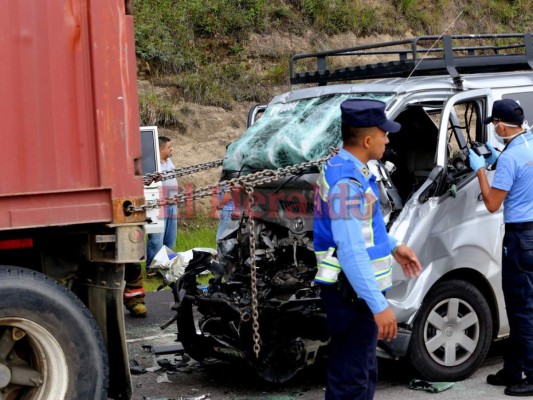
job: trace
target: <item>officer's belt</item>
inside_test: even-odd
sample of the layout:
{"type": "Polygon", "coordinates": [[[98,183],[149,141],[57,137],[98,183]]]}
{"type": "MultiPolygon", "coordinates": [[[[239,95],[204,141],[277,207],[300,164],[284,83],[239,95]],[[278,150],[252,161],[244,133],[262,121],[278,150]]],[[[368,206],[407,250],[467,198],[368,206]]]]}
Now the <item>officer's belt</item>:
{"type": "Polygon", "coordinates": [[[533,230],[533,220],[532,222],[528,222],[510,223],[505,223],[505,230],[508,231],[522,231],[533,230]]]}

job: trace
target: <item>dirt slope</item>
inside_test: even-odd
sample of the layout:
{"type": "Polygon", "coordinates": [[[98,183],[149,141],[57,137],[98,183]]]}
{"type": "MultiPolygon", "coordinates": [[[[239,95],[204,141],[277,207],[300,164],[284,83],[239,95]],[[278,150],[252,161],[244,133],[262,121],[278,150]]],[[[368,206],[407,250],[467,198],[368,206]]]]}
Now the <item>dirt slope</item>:
{"type": "MultiPolygon", "coordinates": [[[[247,111],[252,104],[239,104],[230,111],[217,107],[204,106],[187,102],[188,114],[181,120],[185,126],[185,133],[181,133],[168,129],[163,128],[159,129],[160,134],[170,137],[174,143],[174,153],[172,158],[176,167],[185,166],[216,160],[224,157],[226,146],[245,131],[247,111]]],[[[179,179],[184,183],[190,182],[197,186],[202,186],[216,182],[219,178],[221,169],[217,168],[179,179]]]]}

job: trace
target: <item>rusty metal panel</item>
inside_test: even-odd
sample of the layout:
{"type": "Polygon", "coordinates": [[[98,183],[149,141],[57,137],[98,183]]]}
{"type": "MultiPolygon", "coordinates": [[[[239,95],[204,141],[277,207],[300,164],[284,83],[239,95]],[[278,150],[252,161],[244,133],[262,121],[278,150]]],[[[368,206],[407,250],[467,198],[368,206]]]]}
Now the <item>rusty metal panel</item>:
{"type": "MultiPolygon", "coordinates": [[[[81,223],[104,219],[108,222],[132,220],[114,211],[113,200],[136,203],[143,194],[142,178],[135,175],[135,160],[140,158],[137,91],[133,30],[133,17],[124,14],[124,0],[50,0],[44,1],[10,0],[0,2],[0,46],[2,53],[0,64],[0,108],[2,112],[2,130],[0,134],[0,205],[16,208],[2,210],[0,217],[0,230],[29,225],[30,218],[36,218],[33,226],[48,225],[53,219],[50,215],[37,217],[49,207],[49,214],[61,214],[62,224],[81,223]],[[77,207],[87,212],[75,212],[63,203],[66,193],[76,193],[77,207]],[[47,194],[46,206],[26,199],[47,194]],[[92,192],[107,193],[95,208],[92,192]],[[86,197],[78,195],[85,190],[86,197]]],[[[144,217],[138,214],[134,219],[142,221],[144,217]]]]}
{"type": "Polygon", "coordinates": [[[110,194],[108,190],[82,190],[75,192],[43,193],[34,193],[23,195],[7,197],[0,197],[0,229],[26,228],[43,226],[68,225],[76,221],[83,221],[87,223],[107,222],[111,220],[113,210],[109,207],[110,199],[110,194]]]}

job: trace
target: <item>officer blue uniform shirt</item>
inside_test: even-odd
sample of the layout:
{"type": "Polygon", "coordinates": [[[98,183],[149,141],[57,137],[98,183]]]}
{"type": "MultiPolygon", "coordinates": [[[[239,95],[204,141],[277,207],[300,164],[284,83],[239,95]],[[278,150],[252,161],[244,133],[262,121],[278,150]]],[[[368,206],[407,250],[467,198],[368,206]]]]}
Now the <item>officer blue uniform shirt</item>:
{"type": "MultiPolygon", "coordinates": [[[[365,301],[373,314],[380,313],[388,307],[387,301],[380,289],[375,277],[373,267],[369,256],[366,250],[362,230],[362,220],[358,218],[332,218],[331,225],[334,240],[337,246],[337,258],[345,274],[358,296],[365,301]]],[[[345,198],[350,199],[360,199],[365,197],[362,187],[346,178],[338,181],[331,189],[328,204],[333,213],[340,215],[342,210],[345,206],[338,198],[344,184],[344,193],[348,188],[348,192],[345,198]]],[[[347,151],[341,148],[337,156],[352,161],[367,181],[376,178],[369,172],[368,167],[347,151]]],[[[394,249],[397,244],[397,240],[389,234],[390,249],[394,249]]],[[[359,202],[359,206],[363,206],[363,202],[359,202]]],[[[378,193],[374,194],[378,197],[378,193]]],[[[361,209],[361,213],[365,212],[361,209]]]]}
{"type": "Polygon", "coordinates": [[[533,180],[533,135],[530,130],[514,138],[508,145],[498,158],[496,171],[492,185],[491,187],[509,192],[504,201],[504,222],[509,223],[526,222],[533,221],[533,191],[530,185],[533,180]]]}

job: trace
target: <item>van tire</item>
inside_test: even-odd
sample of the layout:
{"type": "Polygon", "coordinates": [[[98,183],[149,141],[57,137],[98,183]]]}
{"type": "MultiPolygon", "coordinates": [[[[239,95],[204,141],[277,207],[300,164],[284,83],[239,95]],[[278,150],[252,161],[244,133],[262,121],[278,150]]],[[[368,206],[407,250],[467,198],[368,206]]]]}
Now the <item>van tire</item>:
{"type": "Polygon", "coordinates": [[[451,280],[438,283],[429,292],[424,300],[414,323],[409,349],[409,357],[412,365],[422,378],[433,381],[456,381],[465,379],[475,371],[486,357],[493,337],[493,323],[489,306],[483,295],[474,285],[462,280],[451,280]]]}
{"type": "Polygon", "coordinates": [[[12,396],[43,400],[72,399],[103,400],[107,398],[108,376],[107,354],[102,336],[96,322],[87,308],[73,293],[50,277],[29,269],[0,265],[0,341],[5,357],[0,351],[0,371],[4,371],[2,386],[7,393],[11,392],[12,396]],[[24,371],[16,375],[16,364],[23,362],[24,371]],[[38,383],[32,387],[31,378],[38,383]],[[23,380],[22,384],[14,381],[23,380]]]}

